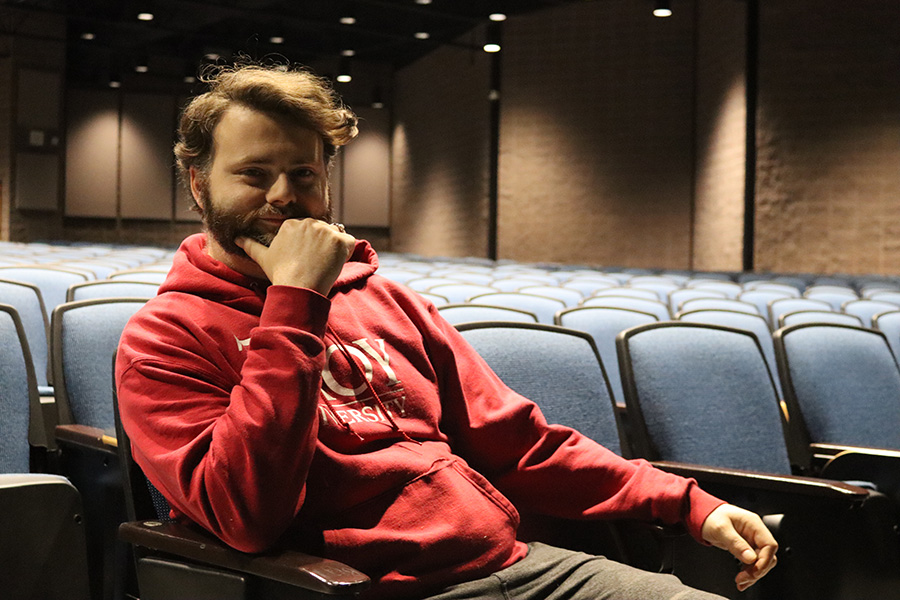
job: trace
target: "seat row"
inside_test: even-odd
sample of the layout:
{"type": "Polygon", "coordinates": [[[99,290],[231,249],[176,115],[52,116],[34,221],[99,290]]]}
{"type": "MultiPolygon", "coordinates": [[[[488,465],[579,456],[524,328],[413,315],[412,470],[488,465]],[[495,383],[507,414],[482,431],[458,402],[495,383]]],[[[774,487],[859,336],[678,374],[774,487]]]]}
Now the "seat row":
{"type": "MultiPolygon", "coordinates": [[[[749,332],[715,325],[668,321],[634,326],[617,335],[617,361],[626,406],[614,402],[601,358],[590,336],[576,330],[533,323],[485,322],[458,325],[460,331],[509,386],[538,403],[549,422],[571,426],[625,457],[648,459],[662,469],[697,479],[705,490],[763,515],[782,547],[777,569],[758,585],[759,597],[798,598],[900,597],[900,549],[896,532],[900,485],[900,370],[882,334],[868,329],[836,324],[804,324],[781,329],[775,336],[785,369],[781,378],[787,400],[782,402],[757,338],[749,332]],[[845,483],[849,480],[866,480],[865,487],[845,483]]],[[[733,598],[728,570],[715,568],[716,556],[688,543],[676,545],[673,570],[687,582],[733,598]]]]}
{"type": "MultiPolygon", "coordinates": [[[[524,369],[546,389],[522,389],[538,402],[552,421],[571,425],[623,455],[712,466],[711,471],[678,465],[661,465],[682,474],[700,477],[704,485],[734,501],[756,509],[752,496],[761,492],[740,478],[724,486],[719,479],[724,468],[752,469],[780,476],[768,482],[775,487],[804,485],[781,479],[796,471],[809,475],[826,473],[821,463],[835,464],[837,455],[846,456],[847,446],[888,444],[884,438],[812,438],[819,421],[799,407],[800,395],[778,394],[757,337],[737,329],[668,321],[629,327],[616,335],[616,357],[594,353],[593,376],[569,349],[544,341],[516,341],[507,330],[493,344],[516,357],[496,368],[502,379],[512,378],[504,369],[524,369]],[[675,404],[695,403],[691,416],[675,416],[649,406],[643,398],[669,395],[675,404]],[[800,443],[772,445],[772,423],[779,436],[794,429],[806,430],[815,447],[800,443]],[[623,401],[615,402],[603,364],[609,368],[619,364],[623,401]],[[671,450],[679,439],[710,442],[703,455],[695,448],[671,450]],[[713,338],[687,342],[695,331],[730,334],[728,343],[713,338]],[[644,331],[671,333],[672,338],[653,338],[637,347],[634,342],[644,331]],[[754,367],[741,367],[745,348],[753,348],[754,367]],[[561,399],[565,412],[554,413],[550,399],[561,399]],[[653,424],[662,425],[662,432],[649,437],[653,424]],[[582,406],[573,416],[571,407],[582,406]],[[598,416],[606,422],[595,425],[598,416]]],[[[122,493],[122,480],[110,476],[117,456],[112,391],[112,354],[123,326],[142,299],[83,300],[57,307],[53,316],[61,342],[54,362],[60,423],[71,427],[54,430],[61,453],[60,467],[82,492],[91,570],[95,584],[127,588],[127,570],[122,569],[114,531],[125,516],[115,498],[122,493]],[[88,450],[87,440],[98,441],[104,451],[88,450]]],[[[900,376],[883,334],[863,328],[835,325],[798,325],[779,330],[775,339],[794,340],[788,333],[821,330],[839,334],[823,345],[835,351],[861,347],[842,336],[848,332],[865,335],[881,344],[880,358],[795,358],[785,341],[783,364],[789,366],[791,389],[799,389],[800,365],[820,363],[829,379],[818,386],[840,398],[864,397],[870,410],[880,390],[883,398],[895,392],[900,399],[900,376]],[[873,364],[886,371],[872,372],[873,364]]],[[[829,527],[850,539],[870,543],[869,537],[860,538],[858,517],[886,519],[868,491],[843,484],[810,484],[797,493],[811,503],[822,502],[832,508],[818,513],[822,532],[829,527]]],[[[835,572],[861,586],[881,585],[885,578],[880,566],[893,560],[896,550],[882,529],[871,532],[883,546],[876,561],[865,552],[868,566],[858,564],[857,558],[839,553],[849,563],[832,565],[835,572]]],[[[767,512],[792,516],[782,528],[794,552],[813,552],[812,542],[806,537],[795,538],[786,532],[811,526],[807,516],[798,516],[795,497],[782,490],[772,502],[784,512],[767,512]]],[[[789,563],[788,573],[809,574],[808,554],[789,563]]],[[[899,429],[890,415],[881,417],[880,436],[899,429]]],[[[43,409],[30,392],[29,423],[39,418],[43,409]]],[[[459,325],[465,336],[468,329],[509,328],[510,324],[459,325]]],[[[682,576],[699,578],[698,584],[717,586],[690,567],[682,576]]],[[[808,597],[788,588],[779,587],[779,597],[808,597]]],[[[840,423],[859,409],[858,405],[835,419],[840,423]]],[[[573,333],[594,348],[593,336],[573,333]]],[[[491,349],[470,339],[487,358],[491,349]]],[[[839,586],[817,595],[835,598],[839,586]]],[[[813,341],[811,349],[823,347],[822,341],[813,341]]],[[[575,309],[572,314],[587,313],[589,309],[575,309]]],[[[866,471],[864,479],[879,480],[866,471]]],[[[140,526],[140,535],[153,535],[140,526]]],[[[20,423],[24,404],[17,409],[20,423]]]]}

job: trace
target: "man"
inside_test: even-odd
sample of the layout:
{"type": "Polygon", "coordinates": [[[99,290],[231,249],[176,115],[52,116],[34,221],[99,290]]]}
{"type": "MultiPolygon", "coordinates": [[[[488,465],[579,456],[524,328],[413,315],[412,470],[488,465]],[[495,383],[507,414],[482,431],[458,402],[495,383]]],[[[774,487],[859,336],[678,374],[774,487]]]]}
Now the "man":
{"type": "Polygon", "coordinates": [[[305,72],[247,66],[221,72],[211,80],[211,91],[191,101],[182,118],[176,152],[207,231],[185,239],[161,292],[131,321],[121,341],[116,370],[121,417],[133,443],[135,459],[170,502],[175,516],[195,521],[237,549],[254,553],[275,546],[294,546],[346,562],[371,576],[376,583],[367,595],[382,598],[480,598],[523,593],[522,598],[545,598],[550,590],[580,590],[571,598],[710,598],[669,576],[646,573],[597,557],[516,541],[519,506],[533,512],[578,519],[630,517],[683,523],[697,539],[728,550],[745,564],[735,581],[743,591],[775,565],[776,542],[757,516],[708,496],[692,481],[658,471],[643,461],[625,461],[569,428],[548,425],[534,404],[508,389],[431,305],[412,292],[375,274],[378,261],[372,248],[331,223],[328,171],[337,147],[350,141],[356,133],[355,118],[320,80],[305,72]]]}

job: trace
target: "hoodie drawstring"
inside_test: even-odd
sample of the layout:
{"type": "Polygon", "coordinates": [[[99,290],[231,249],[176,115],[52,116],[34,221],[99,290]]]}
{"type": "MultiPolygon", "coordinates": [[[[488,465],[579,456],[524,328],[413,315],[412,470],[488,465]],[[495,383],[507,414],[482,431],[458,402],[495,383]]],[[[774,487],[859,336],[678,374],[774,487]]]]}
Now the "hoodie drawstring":
{"type": "MultiPolygon", "coordinates": [[[[399,434],[408,441],[413,443],[420,444],[416,440],[412,439],[394,420],[391,413],[386,407],[365,374],[363,370],[347,349],[343,342],[330,325],[327,325],[327,332],[334,341],[336,346],[350,365],[353,372],[359,375],[388,421],[393,431],[399,434]]],[[[333,409],[326,397],[325,402],[333,416],[337,418],[344,428],[361,439],[364,439],[359,433],[354,430],[350,424],[333,409]]]]}

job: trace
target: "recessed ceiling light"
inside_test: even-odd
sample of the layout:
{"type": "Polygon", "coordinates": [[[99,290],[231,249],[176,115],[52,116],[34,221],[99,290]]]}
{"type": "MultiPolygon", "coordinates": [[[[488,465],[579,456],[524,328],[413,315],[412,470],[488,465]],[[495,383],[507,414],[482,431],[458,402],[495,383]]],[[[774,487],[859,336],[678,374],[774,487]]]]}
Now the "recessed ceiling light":
{"type": "Polygon", "coordinates": [[[653,10],[653,15],[657,17],[665,18],[666,17],[671,17],[672,13],[671,9],[665,8],[658,8],[653,10]]]}
{"type": "Polygon", "coordinates": [[[345,49],[341,51],[341,55],[345,57],[351,57],[355,56],[356,52],[355,50],[351,49],[345,49]]]}
{"type": "Polygon", "coordinates": [[[212,52],[205,54],[204,58],[211,61],[217,61],[221,59],[221,55],[217,53],[213,52],[212,52]]]}
{"type": "Polygon", "coordinates": [[[121,87],[121,83],[118,79],[113,79],[109,81],[108,86],[111,88],[119,88],[121,87]]]}
{"type": "Polygon", "coordinates": [[[85,32],[80,35],[80,39],[89,41],[95,39],[95,34],[91,32],[85,32]]]}
{"type": "Polygon", "coordinates": [[[414,35],[415,38],[421,40],[426,40],[430,38],[430,34],[427,32],[416,32],[414,35]]]}
{"type": "Polygon", "coordinates": [[[489,19],[492,21],[497,22],[501,22],[506,20],[507,19],[507,15],[503,13],[493,13],[489,15],[489,19]]]}
{"type": "Polygon", "coordinates": [[[272,36],[269,38],[269,42],[273,44],[283,44],[285,40],[284,41],[284,37],[280,36],[272,36]]]}
{"type": "Polygon", "coordinates": [[[149,69],[148,70],[148,66],[144,64],[140,64],[135,66],[135,72],[140,73],[147,73],[149,69]]]}
{"type": "Polygon", "coordinates": [[[337,82],[344,83],[349,83],[352,79],[351,75],[347,74],[341,74],[336,77],[337,82]]]}
{"type": "Polygon", "coordinates": [[[339,23],[346,25],[354,25],[356,22],[356,18],[352,16],[344,16],[339,19],[339,23]]]}
{"type": "Polygon", "coordinates": [[[500,45],[495,43],[486,43],[483,47],[483,51],[490,53],[495,53],[500,51],[501,49],[500,45]]]}
{"type": "Polygon", "coordinates": [[[192,75],[188,75],[183,78],[184,83],[186,83],[191,84],[196,82],[196,77],[192,75]]]}
{"type": "Polygon", "coordinates": [[[151,21],[155,18],[154,17],[153,13],[147,12],[142,12],[137,14],[137,19],[143,21],[151,21]]]}
{"type": "Polygon", "coordinates": [[[371,105],[373,109],[383,109],[384,107],[384,103],[379,101],[375,101],[371,105]]]}
{"type": "Polygon", "coordinates": [[[415,0],[416,3],[422,5],[428,5],[432,3],[432,0],[415,0]]]}

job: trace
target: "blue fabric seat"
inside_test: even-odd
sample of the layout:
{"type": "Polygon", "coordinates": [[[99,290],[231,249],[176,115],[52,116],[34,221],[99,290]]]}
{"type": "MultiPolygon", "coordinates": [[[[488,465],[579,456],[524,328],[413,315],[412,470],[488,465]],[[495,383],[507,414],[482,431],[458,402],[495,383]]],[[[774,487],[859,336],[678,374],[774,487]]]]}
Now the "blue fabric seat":
{"type": "Polygon", "coordinates": [[[608,381],[592,338],[584,333],[551,325],[495,322],[462,324],[457,328],[465,339],[509,387],[537,404],[549,422],[572,427],[614,452],[621,454],[620,438],[608,381]]]}
{"type": "Polygon", "coordinates": [[[478,295],[468,299],[472,303],[518,309],[533,313],[541,323],[552,324],[556,313],[567,308],[563,301],[548,297],[516,292],[498,292],[478,295]]]}
{"type": "Polygon", "coordinates": [[[506,307],[482,305],[471,303],[455,303],[438,306],[438,311],[450,324],[457,325],[463,323],[486,321],[505,321],[538,323],[536,315],[527,311],[506,307]]]}
{"type": "Polygon", "coordinates": [[[658,317],[653,314],[624,308],[591,306],[583,306],[562,311],[556,315],[556,324],[565,327],[587,333],[593,338],[606,371],[615,402],[623,408],[625,401],[621,380],[615,340],[619,333],[632,327],[658,321],[658,317]]]}

